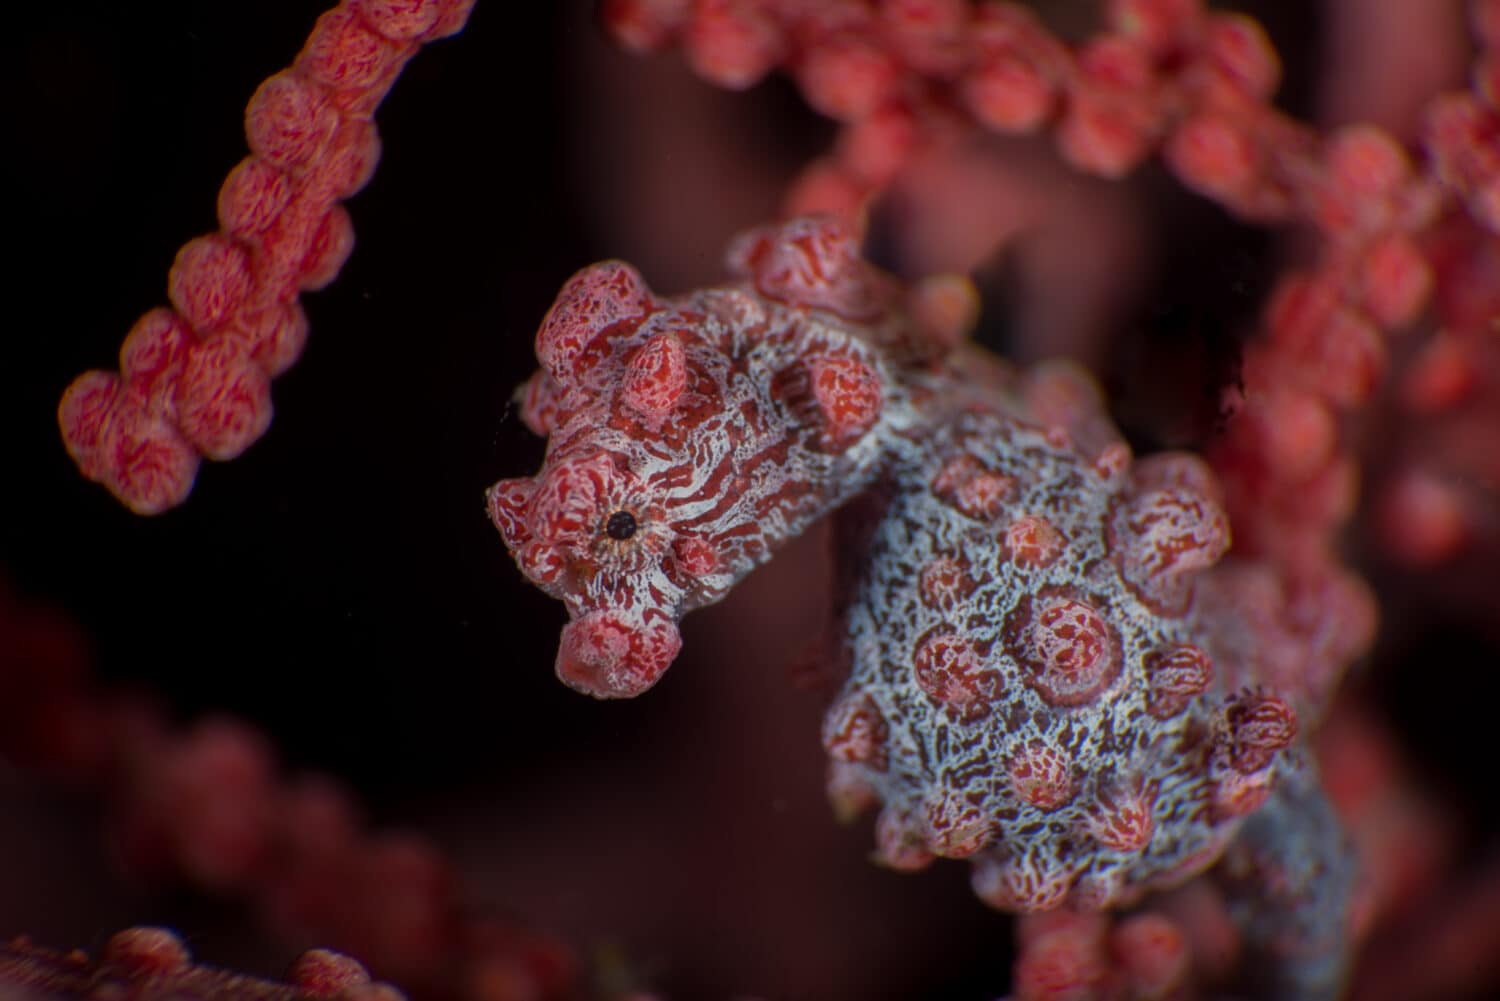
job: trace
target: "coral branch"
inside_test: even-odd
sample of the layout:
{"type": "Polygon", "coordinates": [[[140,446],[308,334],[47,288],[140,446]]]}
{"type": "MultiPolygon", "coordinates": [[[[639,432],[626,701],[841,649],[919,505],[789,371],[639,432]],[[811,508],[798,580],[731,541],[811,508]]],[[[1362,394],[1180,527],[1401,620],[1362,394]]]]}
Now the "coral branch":
{"type": "Polygon", "coordinates": [[[340,202],[356,194],[370,179],[379,157],[379,142],[372,116],[404,66],[422,45],[461,31],[475,0],[347,0],[321,17],[293,66],[262,83],[245,110],[245,133],[252,154],[228,175],[218,198],[220,232],[193,240],[181,248],[167,278],[172,309],[155,309],[136,322],[120,351],[120,372],[89,371],[75,380],[62,397],[57,415],[67,449],[85,476],[104,485],[138,515],[156,514],[182,503],[192,488],[201,457],[222,461],[235,458],[264,434],[272,419],[270,381],[295,362],[307,337],[307,320],[297,300],[301,292],[321,289],[335,278],[354,247],[352,224],[340,202]]]}
{"type": "Polygon", "coordinates": [[[81,951],[62,953],[37,947],[24,938],[0,946],[0,993],[15,1001],[58,1001],[119,996],[138,1001],[404,1001],[404,995],[388,984],[373,982],[364,967],[348,957],[324,950],[310,950],[293,963],[286,983],[278,983],[193,963],[183,942],[166,929],[137,927],[114,934],[105,945],[99,958],[91,962],[81,951]]]}

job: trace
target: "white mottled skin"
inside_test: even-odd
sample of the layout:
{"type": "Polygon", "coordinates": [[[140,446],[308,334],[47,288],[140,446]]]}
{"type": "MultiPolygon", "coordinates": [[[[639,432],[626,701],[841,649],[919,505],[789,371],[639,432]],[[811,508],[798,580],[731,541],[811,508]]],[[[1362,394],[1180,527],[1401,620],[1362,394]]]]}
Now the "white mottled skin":
{"type": "MultiPolygon", "coordinates": [[[[1208,763],[1215,741],[1224,739],[1215,690],[1194,698],[1185,711],[1163,721],[1146,713],[1148,686],[1143,658],[1152,651],[1195,641],[1184,619],[1159,616],[1125,585],[1107,540],[1112,511],[1134,488],[1129,476],[1100,477],[1070,443],[1055,444],[1044,429],[993,413],[970,413],[934,436],[934,450],[896,473],[897,489],[874,536],[847,619],[853,669],[842,698],[870,697],[890,728],[887,768],[854,765],[910,839],[933,840],[924,817],[923,801],[943,791],[970,798],[993,824],[988,841],[975,855],[977,884],[986,886],[1017,867],[1034,871],[1038,882],[1106,906],[1127,902],[1131,889],[1183,878],[1210,863],[1239,819],[1213,816],[1214,774],[1208,763]],[[1031,684],[1006,627],[1023,603],[1047,591],[1066,591],[1088,601],[1120,635],[1119,673],[1099,696],[1076,706],[1053,706],[1031,684]],[[911,660],[919,637],[947,625],[989,650],[982,667],[999,674],[1002,696],[973,719],[928,695],[914,679],[911,660]],[[997,520],[976,520],[933,498],[926,486],[955,449],[1013,477],[1019,489],[997,520]],[[1157,786],[1151,812],[1155,829],[1146,846],[1126,853],[1102,847],[1088,832],[1090,812],[1108,789],[1157,786]],[[1004,765],[1036,740],[1071,758],[1078,791],[1064,807],[1041,810],[1014,795],[1004,765]],[[1063,536],[1062,554],[1048,567],[1034,567],[1011,560],[997,540],[1010,518],[1040,514],[1063,536]],[[921,598],[921,569],[945,554],[960,555],[977,587],[956,609],[937,609],[921,598]]],[[[993,886],[983,895],[1009,909],[1045,909],[1063,902],[1056,893],[1009,900],[993,886]]],[[[1256,780],[1271,782],[1271,768],[1256,780]]]]}

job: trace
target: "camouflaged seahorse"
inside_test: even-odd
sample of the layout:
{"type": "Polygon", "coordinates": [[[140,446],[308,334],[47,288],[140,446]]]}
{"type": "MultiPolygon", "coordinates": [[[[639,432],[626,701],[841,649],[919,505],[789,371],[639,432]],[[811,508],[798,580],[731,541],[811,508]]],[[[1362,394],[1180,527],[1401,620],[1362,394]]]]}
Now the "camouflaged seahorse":
{"type": "Polygon", "coordinates": [[[1342,975],[1349,869],[1325,807],[1305,805],[1316,784],[1296,745],[1298,697],[1274,692],[1223,638],[1239,634],[1194,588],[1229,549],[1229,528],[1212,471],[1192,455],[1169,453],[1134,462],[1086,375],[1059,363],[1024,372],[936,334],[914,319],[900,285],[861,260],[853,236],[834,221],[805,219],[748,233],[729,253],[742,283],[661,300],[628,265],[611,261],[580,271],[563,290],[536,337],[541,370],[524,388],[524,420],[549,441],[543,469],[534,477],[501,481],[488,491],[489,512],[526,576],[568,606],[556,670],[565,683],[597,697],[635,696],[657,682],[678,652],[680,615],[714,601],[813,521],[860,495],[864,545],[842,557],[851,587],[839,615],[844,684],[824,723],[832,799],[844,813],[879,804],[878,856],[894,869],[922,868],[936,856],[971,859],[978,896],[1004,911],[1125,906],[1214,866],[1257,808],[1288,819],[1273,830],[1255,827],[1254,858],[1269,866],[1286,847],[1280,894],[1255,893],[1254,922],[1274,924],[1279,908],[1302,908],[1302,942],[1320,942],[1276,980],[1277,997],[1331,997],[1342,975]],[[1280,802],[1284,777],[1297,796],[1280,802]]]}

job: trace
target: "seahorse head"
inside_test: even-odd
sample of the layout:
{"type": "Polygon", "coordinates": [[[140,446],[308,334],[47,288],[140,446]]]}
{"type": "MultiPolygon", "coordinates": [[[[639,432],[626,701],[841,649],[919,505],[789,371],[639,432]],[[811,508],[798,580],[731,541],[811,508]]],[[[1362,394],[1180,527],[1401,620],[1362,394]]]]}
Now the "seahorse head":
{"type": "Polygon", "coordinates": [[[665,300],[654,295],[630,266],[611,260],[582,270],[566,284],[538,331],[535,350],[542,367],[520,391],[522,420],[549,440],[543,467],[535,476],[500,481],[487,492],[488,512],[527,578],[565,603],[571,618],[563,633],[556,671],[567,684],[596,697],[630,697],[651,687],[674,659],[681,642],[676,623],[683,613],[717,600],[779,545],[861,486],[879,458],[873,430],[892,385],[858,320],[834,312],[838,297],[799,278],[813,291],[794,299],[783,287],[802,288],[786,276],[839,274],[838,269],[808,257],[834,246],[846,255],[844,270],[863,282],[852,241],[810,240],[823,231],[810,224],[788,224],[769,251],[750,241],[755,263],[738,269],[754,281],[665,300]]]}

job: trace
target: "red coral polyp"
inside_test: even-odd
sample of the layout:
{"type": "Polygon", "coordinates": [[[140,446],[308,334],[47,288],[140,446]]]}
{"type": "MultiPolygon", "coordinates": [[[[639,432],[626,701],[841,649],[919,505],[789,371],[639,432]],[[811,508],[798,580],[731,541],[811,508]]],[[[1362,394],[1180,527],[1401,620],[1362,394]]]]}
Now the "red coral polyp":
{"type": "Polygon", "coordinates": [[[938,627],[919,639],[912,654],[912,672],[917,685],[933,700],[953,709],[966,718],[989,712],[989,703],[999,696],[1000,680],[998,673],[985,663],[984,654],[967,636],[952,628],[938,627]]]}
{"type": "Polygon", "coordinates": [[[1049,704],[1061,707],[1081,705],[1098,697],[1118,676],[1122,664],[1118,634],[1099,611],[1089,603],[1062,595],[1053,595],[1022,603],[1009,625],[1008,633],[1016,638],[1013,653],[1030,671],[1029,682],[1049,704]]]}
{"type": "Polygon", "coordinates": [[[581,270],[565,285],[543,322],[536,336],[536,357],[558,382],[567,384],[575,362],[599,335],[619,325],[642,319],[653,308],[650,294],[637,271],[622,262],[608,261],[581,270]]]}
{"type": "Polygon", "coordinates": [[[589,612],[564,627],[556,667],[557,676],[571,687],[597,698],[627,698],[637,696],[655,685],[675,658],[681,647],[681,638],[675,624],[658,617],[645,621],[622,612],[606,611],[589,612]]]}

